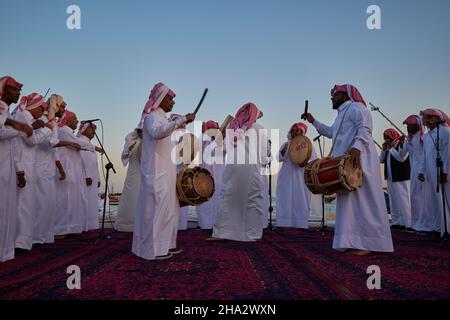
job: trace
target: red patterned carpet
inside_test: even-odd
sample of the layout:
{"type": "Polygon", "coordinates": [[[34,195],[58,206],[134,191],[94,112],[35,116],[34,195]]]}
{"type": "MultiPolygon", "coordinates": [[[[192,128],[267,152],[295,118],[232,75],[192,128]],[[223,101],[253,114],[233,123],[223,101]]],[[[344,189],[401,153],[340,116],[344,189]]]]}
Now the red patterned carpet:
{"type": "Polygon", "coordinates": [[[424,237],[397,231],[393,231],[395,254],[377,254],[361,257],[347,256],[331,249],[332,229],[324,237],[316,229],[304,230],[285,229],[278,231],[265,231],[263,239],[255,243],[223,242],[204,242],[210,233],[195,229],[179,232],[179,244],[185,251],[169,260],[161,261],[146,261],[136,257],[131,252],[131,234],[115,232],[112,239],[103,240],[98,246],[94,244],[97,233],[90,233],[59,241],[54,244],[42,246],[21,254],[14,260],[0,264],[0,299],[138,299],[182,299],[204,300],[253,299],[273,300],[331,299],[450,299],[450,247],[448,243],[435,242],[424,237]],[[68,290],[66,286],[66,267],[77,264],[81,269],[81,290],[68,290]],[[378,265],[381,269],[381,290],[367,290],[366,281],[369,276],[366,272],[369,265],[378,265]]]}

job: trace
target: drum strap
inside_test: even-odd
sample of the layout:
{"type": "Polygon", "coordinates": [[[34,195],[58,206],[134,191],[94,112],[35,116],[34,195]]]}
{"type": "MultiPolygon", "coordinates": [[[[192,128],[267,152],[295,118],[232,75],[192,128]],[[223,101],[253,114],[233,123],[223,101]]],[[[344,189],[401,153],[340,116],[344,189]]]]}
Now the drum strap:
{"type": "MultiPolygon", "coordinates": [[[[336,134],[336,138],[337,138],[342,126],[346,116],[346,114],[352,104],[351,102],[345,111],[342,119],[339,126],[336,134]]],[[[337,139],[334,139],[333,142],[331,149],[329,153],[328,157],[330,157],[333,151],[335,144],[335,143],[337,139]]]]}

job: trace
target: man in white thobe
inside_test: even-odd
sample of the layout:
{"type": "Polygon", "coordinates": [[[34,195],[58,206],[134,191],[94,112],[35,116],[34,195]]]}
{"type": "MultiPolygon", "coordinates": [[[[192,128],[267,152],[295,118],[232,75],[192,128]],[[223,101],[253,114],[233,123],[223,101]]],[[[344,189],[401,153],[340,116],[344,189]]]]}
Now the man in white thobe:
{"type": "Polygon", "coordinates": [[[142,128],[136,128],[133,132],[127,135],[123,151],[121,157],[123,165],[128,167],[126,176],[117,214],[115,226],[120,232],[133,232],[134,222],[140,187],[141,179],[140,169],[142,149],[142,128]]]}
{"type": "Polygon", "coordinates": [[[51,124],[48,123],[44,125],[44,121],[35,121],[42,117],[44,110],[48,108],[46,103],[44,97],[33,92],[31,95],[22,97],[14,116],[17,121],[26,123],[35,129],[31,137],[16,137],[14,141],[14,150],[16,161],[16,171],[18,175],[23,175],[26,182],[25,186],[20,185],[17,196],[17,221],[15,247],[20,249],[31,250],[33,244],[34,226],[36,222],[36,167],[35,168],[37,146],[50,136],[52,132],[51,124]]]}
{"type": "Polygon", "coordinates": [[[218,144],[217,142],[219,141],[223,142],[223,135],[216,140],[216,136],[220,134],[218,122],[210,120],[203,123],[202,129],[203,133],[202,138],[202,154],[203,152],[201,167],[209,171],[213,178],[215,189],[213,196],[206,202],[197,207],[196,206],[199,228],[208,230],[212,229],[219,210],[220,200],[220,192],[222,184],[222,178],[225,165],[225,158],[224,146],[222,143],[218,144]]]}
{"type": "Polygon", "coordinates": [[[348,85],[335,86],[331,93],[332,95],[333,109],[338,110],[338,115],[334,123],[331,127],[319,122],[309,113],[301,117],[311,122],[320,134],[333,139],[334,147],[332,151],[332,156],[337,157],[348,153],[352,156],[355,168],[361,166],[363,177],[362,187],[350,193],[339,193],[337,197],[336,218],[333,248],[340,251],[344,251],[350,255],[365,255],[372,251],[379,252],[393,252],[393,247],[386,206],[383,193],[381,175],[379,165],[379,160],[372,135],[372,120],[370,112],[367,108],[363,99],[355,86],[348,85]]]}
{"type": "Polygon", "coordinates": [[[431,108],[420,112],[429,131],[424,135],[424,159],[420,169],[419,178],[424,184],[424,194],[423,199],[426,210],[429,214],[429,223],[434,233],[439,233],[443,237],[445,230],[450,231],[450,184],[448,181],[448,175],[450,166],[449,153],[450,144],[449,143],[450,135],[449,120],[447,115],[442,110],[431,108]],[[439,180],[439,192],[437,192],[438,175],[437,166],[437,146],[439,146],[442,164],[442,171],[439,180]],[[437,137],[439,129],[439,144],[437,137]],[[446,214],[444,219],[444,207],[446,214]],[[444,221],[446,221],[447,228],[446,229],[444,221]]]}
{"type": "MultiPolygon", "coordinates": [[[[307,229],[309,226],[308,222],[311,210],[311,193],[305,184],[304,173],[304,168],[297,165],[292,162],[288,155],[290,142],[296,135],[306,135],[307,127],[304,123],[297,123],[290,127],[288,138],[288,142],[282,145],[277,157],[282,164],[277,180],[276,225],[280,227],[290,227],[307,229]]],[[[311,155],[310,161],[317,159],[316,154],[313,148],[311,155]]]]}
{"type": "Polygon", "coordinates": [[[147,260],[171,258],[173,254],[181,252],[176,245],[177,231],[179,216],[179,203],[176,192],[176,165],[171,156],[175,145],[171,140],[171,134],[179,127],[194,120],[195,114],[188,114],[174,121],[168,121],[167,113],[173,109],[175,93],[163,84],[158,82],[153,89],[143,112],[143,131],[141,173],[141,185],[135,219],[132,249],[134,254],[147,260]]]}
{"type": "Polygon", "coordinates": [[[57,201],[55,221],[55,236],[65,236],[71,234],[83,233],[85,223],[85,218],[86,206],[82,192],[85,174],[80,152],[81,147],[79,143],[80,141],[73,132],[77,129],[78,120],[75,113],[67,110],[58,122],[58,135],[59,139],[71,143],[71,146],[62,147],[58,148],[58,156],[63,168],[65,172],[65,179],[56,178],[57,201]]]}
{"type": "Polygon", "coordinates": [[[406,142],[404,136],[400,137],[401,146],[397,152],[395,149],[391,149],[391,153],[398,159],[403,159],[407,156],[409,156],[411,167],[410,194],[411,210],[411,227],[419,234],[425,235],[433,229],[429,222],[429,217],[430,213],[426,210],[423,199],[420,195],[424,195],[424,183],[418,179],[420,168],[423,162],[424,152],[423,129],[422,121],[418,115],[411,115],[402,123],[407,125],[408,136],[406,142]]]}
{"type": "Polygon", "coordinates": [[[410,190],[410,179],[411,169],[408,155],[404,154],[400,155],[398,152],[401,147],[401,143],[399,143],[400,135],[395,129],[388,129],[384,131],[384,139],[383,148],[380,154],[380,163],[384,163],[384,172],[387,183],[392,223],[391,229],[399,230],[414,231],[411,228],[411,213],[410,190]]]}
{"type": "MultiPolygon", "coordinates": [[[[57,132],[58,128],[55,120],[56,116],[61,117],[64,112],[65,104],[62,97],[53,93],[46,103],[49,107],[49,114],[40,118],[45,123],[50,122],[53,127],[51,135],[36,147],[35,163],[36,179],[36,199],[33,238],[33,243],[41,244],[54,242],[54,222],[56,210],[56,189],[55,182],[57,166],[56,165],[56,158],[57,150],[54,148],[64,145],[64,141],[59,141],[57,132]]],[[[59,163],[59,169],[63,171],[61,164],[59,163]]]]}
{"type": "Polygon", "coordinates": [[[255,121],[264,115],[253,103],[247,103],[239,109],[227,132],[227,158],[222,180],[222,186],[219,212],[214,225],[212,237],[207,240],[219,240],[226,239],[238,241],[255,241],[262,238],[263,228],[263,216],[266,215],[263,195],[265,174],[267,174],[263,168],[269,161],[270,151],[267,134],[262,126],[255,121]]]}
{"type": "Polygon", "coordinates": [[[91,141],[95,136],[96,127],[94,123],[86,122],[81,122],[77,137],[79,138],[81,147],[80,153],[83,164],[85,177],[85,181],[82,188],[85,204],[86,211],[85,212],[85,216],[84,231],[94,230],[99,228],[98,205],[98,189],[100,186],[100,176],[98,168],[97,151],[101,153],[103,151],[91,143],[91,141]]]}
{"type": "Polygon", "coordinates": [[[14,120],[10,117],[9,108],[12,103],[16,103],[19,100],[22,84],[17,82],[11,77],[8,76],[0,78],[0,185],[2,189],[0,193],[0,262],[4,262],[14,258],[15,250],[16,222],[17,215],[16,196],[17,189],[15,165],[14,160],[13,139],[21,134],[30,137],[33,133],[33,129],[24,123],[20,123],[14,120]]]}

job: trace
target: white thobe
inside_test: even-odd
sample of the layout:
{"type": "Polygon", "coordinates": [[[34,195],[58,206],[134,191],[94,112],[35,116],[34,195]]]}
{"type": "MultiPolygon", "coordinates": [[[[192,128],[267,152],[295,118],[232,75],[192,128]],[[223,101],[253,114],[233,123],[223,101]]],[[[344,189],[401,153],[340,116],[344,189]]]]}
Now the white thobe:
{"type": "Polygon", "coordinates": [[[411,226],[414,230],[421,231],[433,231],[429,224],[430,211],[425,210],[424,201],[422,197],[417,195],[424,195],[424,183],[418,179],[421,164],[423,163],[424,151],[424,146],[420,138],[420,133],[416,133],[408,142],[404,143],[397,153],[396,149],[391,149],[391,153],[396,154],[398,153],[398,158],[403,158],[407,155],[409,155],[411,169],[410,192],[411,214],[411,226]]]}
{"type": "Polygon", "coordinates": [[[262,222],[263,228],[267,228],[269,224],[270,215],[269,210],[270,203],[269,200],[269,176],[267,175],[262,176],[263,182],[263,198],[264,196],[263,205],[263,209],[262,222]]]}
{"type": "MultiPolygon", "coordinates": [[[[300,167],[292,162],[288,155],[288,149],[282,157],[281,152],[286,144],[285,142],[281,147],[278,153],[277,158],[282,164],[278,177],[277,186],[276,221],[276,225],[282,227],[308,228],[308,222],[311,211],[311,193],[305,184],[304,173],[304,168],[300,167]]],[[[310,161],[317,159],[316,154],[313,148],[310,161]]]]}
{"type": "Polygon", "coordinates": [[[395,148],[391,148],[388,152],[384,151],[381,151],[380,156],[380,163],[385,163],[387,174],[387,184],[390,208],[391,213],[392,225],[403,226],[407,228],[411,227],[411,212],[410,189],[410,180],[400,181],[393,182],[391,167],[391,157],[400,162],[404,162],[408,156],[407,154],[400,155],[395,148]]]}
{"type": "Polygon", "coordinates": [[[196,207],[199,227],[202,229],[212,229],[218,213],[219,212],[220,198],[220,193],[222,185],[222,179],[225,166],[225,148],[222,146],[218,146],[216,142],[211,140],[211,138],[206,134],[203,135],[202,148],[203,154],[201,167],[209,171],[213,178],[215,189],[213,196],[206,202],[200,206],[196,207]]]}
{"type": "Polygon", "coordinates": [[[138,256],[148,260],[154,259],[156,256],[167,255],[169,249],[176,247],[177,228],[179,220],[179,204],[176,192],[176,166],[170,156],[175,145],[171,140],[171,134],[178,127],[186,122],[186,118],[182,117],[174,121],[169,121],[166,114],[160,107],[145,118],[143,132],[141,168],[141,184],[138,204],[136,212],[133,239],[132,252],[138,256]]]}
{"type": "Polygon", "coordinates": [[[332,139],[335,144],[332,155],[335,157],[345,155],[352,147],[361,151],[360,159],[363,176],[362,186],[351,193],[337,193],[336,218],[333,248],[337,250],[356,249],[383,252],[393,252],[393,247],[386,206],[383,192],[379,160],[372,135],[372,118],[370,112],[363,104],[347,101],[338,108],[338,115],[333,125],[329,127],[316,120],[313,124],[320,134],[332,139]],[[337,132],[345,113],[348,108],[346,115],[339,133],[337,132]]]}
{"type": "MultiPolygon", "coordinates": [[[[80,153],[81,152],[71,147],[61,147],[57,149],[59,159],[64,169],[66,176],[64,180],[59,180],[59,177],[55,177],[57,194],[57,199],[54,234],[59,235],[74,234],[83,232],[85,225],[85,220],[86,204],[82,192],[83,185],[86,183],[84,177],[85,177],[84,168],[80,153]]],[[[66,126],[58,128],[58,136],[61,141],[67,141],[76,143],[80,143],[80,139],[76,137],[72,129],[66,126]]]]}
{"type": "MultiPolygon", "coordinates": [[[[262,238],[263,228],[262,222],[265,208],[263,192],[264,186],[264,176],[262,171],[262,165],[267,163],[270,153],[263,154],[263,148],[258,148],[256,156],[257,160],[255,164],[231,164],[227,162],[223,173],[220,206],[219,211],[213,229],[213,237],[241,241],[254,241],[262,238]]],[[[245,160],[249,155],[251,149],[256,149],[255,146],[250,146],[250,140],[245,138],[245,160]]],[[[262,133],[259,138],[262,143],[268,142],[267,137],[262,133]]],[[[264,128],[256,122],[252,129],[259,130],[264,128]]],[[[227,151],[227,157],[232,156],[234,152],[230,153],[227,151]]],[[[270,147],[264,151],[270,152],[270,147]]],[[[237,141],[239,145],[243,141],[237,141]]],[[[227,150],[231,146],[227,145],[227,150]]],[[[239,150],[238,146],[235,150],[239,150]]]]}
{"type": "Polygon", "coordinates": [[[116,220],[116,229],[123,232],[133,232],[134,223],[141,181],[140,162],[138,155],[139,146],[141,142],[140,138],[134,145],[129,153],[128,168],[121,197],[116,220]]]}
{"type": "Polygon", "coordinates": [[[2,189],[0,193],[0,263],[14,258],[15,245],[17,208],[16,205],[16,194],[17,190],[16,183],[16,174],[14,162],[13,143],[13,139],[19,135],[19,132],[9,126],[4,126],[5,121],[9,116],[9,107],[4,102],[0,100],[0,113],[1,117],[0,128],[0,185],[2,189]]]}
{"type": "Polygon", "coordinates": [[[80,153],[84,168],[84,182],[82,185],[82,190],[85,203],[85,214],[84,231],[94,230],[99,228],[98,205],[98,185],[100,181],[100,176],[98,166],[97,154],[95,150],[95,147],[86,136],[82,135],[79,137],[82,148],[80,153]],[[86,178],[92,178],[92,183],[89,187],[86,183],[86,178]]]}
{"type": "MultiPolygon", "coordinates": [[[[18,189],[17,198],[17,221],[15,246],[22,249],[31,250],[33,241],[34,226],[36,222],[36,170],[35,166],[37,145],[41,143],[50,136],[52,131],[49,128],[45,127],[33,131],[33,135],[29,137],[16,137],[14,141],[14,152],[16,156],[16,172],[21,171],[25,173],[26,187],[18,189]]],[[[16,121],[25,123],[31,126],[35,120],[29,111],[25,111],[16,113],[14,117],[16,121]]]]}
{"type": "MultiPolygon", "coordinates": [[[[437,173],[436,162],[437,152],[435,146],[437,143],[437,128],[424,134],[424,161],[423,161],[419,171],[425,175],[424,188],[424,196],[421,198],[425,206],[424,210],[429,213],[429,217],[427,225],[427,229],[431,228],[432,231],[440,231],[442,235],[445,230],[444,221],[443,208],[442,191],[444,191],[446,207],[447,230],[450,232],[450,208],[449,204],[450,198],[450,182],[444,183],[444,190],[442,190],[442,184],[439,185],[439,194],[437,191],[437,173]]],[[[439,144],[441,157],[443,164],[443,173],[449,174],[449,150],[450,128],[441,125],[439,132],[439,144]]]]}
{"type": "MultiPolygon", "coordinates": [[[[35,166],[36,176],[36,186],[35,190],[36,194],[35,216],[33,236],[33,243],[54,243],[54,222],[56,210],[56,188],[55,184],[56,168],[55,162],[56,160],[56,151],[53,147],[59,143],[57,132],[57,125],[55,125],[50,135],[41,143],[37,145],[35,158],[36,158],[35,166]]],[[[47,122],[47,119],[44,115],[40,120],[47,122]]]]}

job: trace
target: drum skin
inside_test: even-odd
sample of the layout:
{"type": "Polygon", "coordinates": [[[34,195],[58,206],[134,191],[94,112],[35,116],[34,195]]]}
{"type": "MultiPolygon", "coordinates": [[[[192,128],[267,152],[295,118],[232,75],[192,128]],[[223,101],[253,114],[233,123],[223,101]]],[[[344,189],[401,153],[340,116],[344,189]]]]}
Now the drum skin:
{"type": "Polygon", "coordinates": [[[350,192],[359,188],[362,184],[362,172],[361,168],[353,169],[353,162],[350,155],[345,155],[338,157],[330,157],[322,159],[317,159],[307,164],[304,173],[305,183],[310,191],[314,194],[321,194],[330,195],[335,193],[350,192]]]}
{"type": "Polygon", "coordinates": [[[192,168],[187,168],[181,171],[177,175],[177,182],[176,186],[178,199],[179,199],[180,207],[191,205],[192,206],[197,206],[209,200],[213,195],[215,190],[214,179],[208,170],[200,167],[196,167],[192,168]]]}
{"type": "Polygon", "coordinates": [[[289,148],[288,152],[290,160],[295,164],[301,167],[303,167],[307,164],[311,157],[312,151],[312,144],[309,138],[303,135],[298,135],[291,140],[289,144],[289,148]]]}

